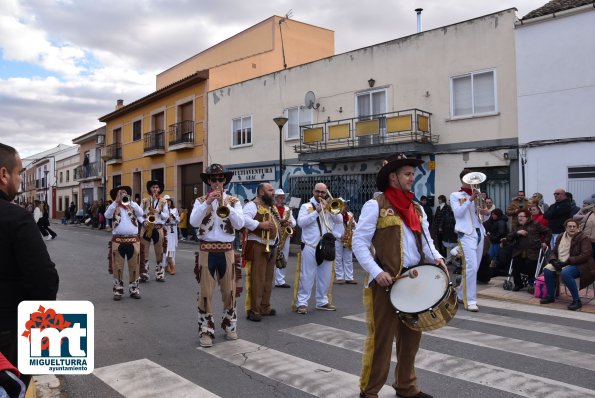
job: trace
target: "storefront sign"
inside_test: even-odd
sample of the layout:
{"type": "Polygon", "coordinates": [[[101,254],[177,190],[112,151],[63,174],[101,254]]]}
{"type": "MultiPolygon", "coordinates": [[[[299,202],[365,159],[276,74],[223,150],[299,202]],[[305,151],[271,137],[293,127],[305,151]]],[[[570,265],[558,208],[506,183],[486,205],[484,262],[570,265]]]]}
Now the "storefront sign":
{"type": "Polygon", "coordinates": [[[275,181],[275,168],[271,166],[265,166],[263,167],[248,168],[242,169],[236,169],[231,171],[235,172],[231,182],[236,183],[240,183],[260,181],[275,181]]]}

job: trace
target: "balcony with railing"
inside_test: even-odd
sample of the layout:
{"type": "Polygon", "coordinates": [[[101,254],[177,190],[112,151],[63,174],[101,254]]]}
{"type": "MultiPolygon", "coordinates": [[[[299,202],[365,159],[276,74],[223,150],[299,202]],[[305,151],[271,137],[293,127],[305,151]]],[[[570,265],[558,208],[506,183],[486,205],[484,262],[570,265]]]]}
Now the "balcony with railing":
{"type": "Polygon", "coordinates": [[[169,150],[177,150],[194,147],[195,136],[194,133],[194,120],[187,120],[177,123],[173,124],[169,126],[168,139],[168,146],[169,150]]]}
{"type": "Polygon", "coordinates": [[[90,181],[95,180],[101,179],[102,175],[102,166],[100,161],[95,162],[85,165],[80,165],[74,169],[74,179],[80,182],[90,181]]]}
{"type": "Polygon", "coordinates": [[[104,147],[102,157],[106,162],[106,164],[116,164],[122,162],[122,148],[121,143],[114,143],[104,147]]]}
{"type": "Polygon", "coordinates": [[[300,126],[300,143],[294,147],[300,161],[349,160],[358,160],[373,157],[386,156],[395,152],[414,153],[432,153],[434,144],[438,143],[439,136],[431,132],[431,113],[417,109],[410,109],[356,118],[344,119],[300,126]]]}
{"type": "Polygon", "coordinates": [[[165,131],[161,129],[157,129],[147,133],[144,136],[144,156],[163,155],[165,152],[165,131]]]}

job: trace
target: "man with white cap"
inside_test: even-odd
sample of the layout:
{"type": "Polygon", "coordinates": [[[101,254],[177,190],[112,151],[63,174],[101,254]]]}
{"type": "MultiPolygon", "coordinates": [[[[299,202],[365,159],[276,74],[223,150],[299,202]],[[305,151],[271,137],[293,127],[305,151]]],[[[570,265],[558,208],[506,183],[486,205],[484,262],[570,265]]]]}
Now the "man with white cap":
{"type": "Polygon", "coordinates": [[[175,206],[173,198],[165,194],[164,199],[166,200],[169,211],[169,217],[165,224],[165,229],[166,241],[165,239],[166,247],[163,256],[163,261],[166,265],[165,271],[171,275],[175,275],[176,272],[175,267],[175,260],[176,250],[178,243],[178,229],[177,227],[180,221],[180,218],[178,210],[175,206]]]}
{"type": "Polygon", "coordinates": [[[343,222],[341,223],[336,223],[333,228],[333,233],[336,238],[335,247],[336,245],[335,270],[335,284],[358,284],[353,278],[353,263],[352,259],[353,255],[352,250],[352,236],[356,225],[353,214],[348,211],[348,203],[349,201],[342,198],[337,198],[345,203],[341,214],[343,222]]]}
{"type": "MultiPolygon", "coordinates": [[[[283,251],[282,252],[285,262],[285,266],[286,266],[289,254],[290,244],[290,236],[286,236],[287,234],[286,227],[296,228],[296,221],[289,207],[285,205],[286,194],[282,189],[278,189],[274,192],[275,204],[281,220],[282,233],[281,231],[281,241],[285,238],[283,246],[278,249],[283,251]]],[[[285,279],[286,275],[286,267],[280,267],[282,261],[278,261],[275,268],[274,285],[278,288],[290,288],[290,285],[286,283],[285,279]]],[[[282,254],[280,252],[278,256],[282,254]]]]}

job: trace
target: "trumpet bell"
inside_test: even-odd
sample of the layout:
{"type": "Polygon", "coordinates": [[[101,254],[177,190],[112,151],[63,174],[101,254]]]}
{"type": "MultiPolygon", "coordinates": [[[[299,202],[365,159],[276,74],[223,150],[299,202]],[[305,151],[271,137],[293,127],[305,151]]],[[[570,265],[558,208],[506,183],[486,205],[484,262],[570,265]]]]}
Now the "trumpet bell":
{"type": "Polygon", "coordinates": [[[472,185],[478,185],[484,182],[487,178],[485,174],[480,172],[472,172],[467,174],[466,174],[462,177],[462,181],[467,184],[472,185]]]}
{"type": "Polygon", "coordinates": [[[285,227],[285,233],[289,236],[293,236],[294,232],[293,228],[289,226],[285,227]]]}
{"type": "Polygon", "coordinates": [[[151,223],[155,223],[156,219],[155,215],[149,215],[147,219],[147,222],[151,223]]]}
{"type": "Polygon", "coordinates": [[[224,206],[219,206],[216,211],[217,216],[223,219],[225,219],[229,217],[230,215],[230,211],[228,207],[224,206]]]}
{"type": "Polygon", "coordinates": [[[328,211],[334,215],[342,213],[345,205],[343,201],[339,199],[333,199],[328,205],[328,211]]]}
{"type": "Polygon", "coordinates": [[[125,195],[121,198],[121,202],[124,204],[128,204],[130,202],[130,198],[129,195],[125,195]]]}

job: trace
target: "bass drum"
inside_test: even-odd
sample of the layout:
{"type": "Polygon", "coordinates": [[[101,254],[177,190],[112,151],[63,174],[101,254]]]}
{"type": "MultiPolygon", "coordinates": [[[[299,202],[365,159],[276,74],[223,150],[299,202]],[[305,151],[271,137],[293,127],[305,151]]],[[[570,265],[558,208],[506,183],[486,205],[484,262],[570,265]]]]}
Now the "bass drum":
{"type": "Polygon", "coordinates": [[[402,320],[410,329],[418,331],[430,331],[445,326],[456,314],[458,307],[456,290],[450,281],[449,276],[441,266],[430,264],[420,264],[404,270],[406,272],[415,269],[418,274],[415,278],[406,277],[399,279],[390,287],[390,300],[397,313],[402,320]]]}

